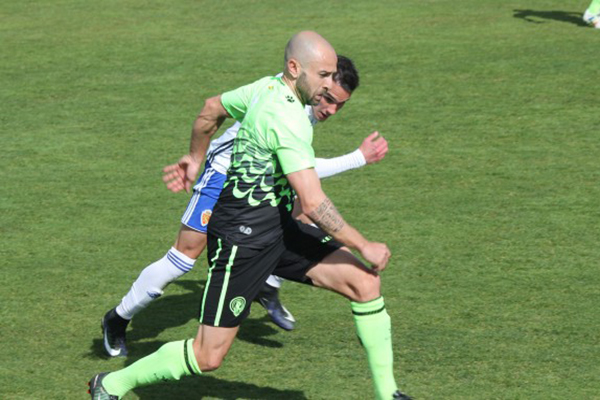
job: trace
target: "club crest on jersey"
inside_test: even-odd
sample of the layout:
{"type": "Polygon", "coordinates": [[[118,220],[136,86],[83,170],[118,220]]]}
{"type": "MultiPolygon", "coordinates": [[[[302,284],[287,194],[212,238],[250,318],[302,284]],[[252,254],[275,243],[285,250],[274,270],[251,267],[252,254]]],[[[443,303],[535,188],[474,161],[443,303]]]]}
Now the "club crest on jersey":
{"type": "Polygon", "coordinates": [[[230,309],[234,316],[236,317],[240,315],[244,309],[246,304],[246,299],[240,296],[231,300],[230,305],[230,309]]]}
{"type": "Polygon", "coordinates": [[[208,223],[212,214],[212,211],[209,209],[205,210],[204,210],[201,215],[201,222],[202,226],[206,226],[208,223]]]}

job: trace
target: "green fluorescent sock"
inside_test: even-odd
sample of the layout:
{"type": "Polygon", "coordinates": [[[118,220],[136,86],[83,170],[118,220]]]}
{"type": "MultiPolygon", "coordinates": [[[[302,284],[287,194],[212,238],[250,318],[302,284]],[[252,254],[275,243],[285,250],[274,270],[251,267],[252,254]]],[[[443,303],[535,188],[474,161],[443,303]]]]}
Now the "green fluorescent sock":
{"type": "Polygon", "coordinates": [[[181,376],[197,375],[202,374],[195,359],[192,345],[193,339],[185,341],[169,342],[162,346],[159,350],[123,369],[109,374],[103,380],[103,385],[109,394],[122,397],[129,391],[137,387],[167,380],[179,380],[181,376]]]}
{"type": "Polygon", "coordinates": [[[596,15],[600,14],[600,0],[593,0],[588,8],[589,13],[596,15]]]}
{"type": "Polygon", "coordinates": [[[391,399],[397,388],[393,372],[393,355],[391,335],[391,325],[390,318],[385,309],[383,296],[376,299],[365,303],[350,302],[357,330],[357,334],[363,345],[366,351],[369,365],[373,378],[375,389],[377,399],[383,399],[387,400],[391,399]]]}

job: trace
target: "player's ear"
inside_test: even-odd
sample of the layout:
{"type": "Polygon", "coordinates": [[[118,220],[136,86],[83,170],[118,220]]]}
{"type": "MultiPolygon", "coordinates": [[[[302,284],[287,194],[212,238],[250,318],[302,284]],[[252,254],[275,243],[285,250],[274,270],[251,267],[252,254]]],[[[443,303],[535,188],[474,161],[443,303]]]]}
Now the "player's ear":
{"type": "Polygon", "coordinates": [[[287,62],[286,66],[291,76],[296,80],[299,76],[302,68],[299,62],[299,61],[294,58],[290,58],[287,62]]]}

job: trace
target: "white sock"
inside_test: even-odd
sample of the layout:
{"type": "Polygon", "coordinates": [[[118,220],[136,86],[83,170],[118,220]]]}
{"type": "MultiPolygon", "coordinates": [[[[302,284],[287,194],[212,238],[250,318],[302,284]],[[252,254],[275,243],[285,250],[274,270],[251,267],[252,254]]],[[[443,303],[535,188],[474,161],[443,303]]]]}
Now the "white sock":
{"type": "Polygon", "coordinates": [[[279,289],[281,286],[284,280],[284,279],[274,275],[270,275],[266,282],[268,285],[277,289],[279,289]]]}
{"type": "Polygon", "coordinates": [[[117,313],[123,318],[130,320],[137,313],[146,307],[153,300],[159,297],[163,294],[163,289],[170,283],[191,270],[196,260],[188,257],[184,254],[172,247],[163,258],[146,267],[141,273],[121,302],[116,309],[117,313]]]}

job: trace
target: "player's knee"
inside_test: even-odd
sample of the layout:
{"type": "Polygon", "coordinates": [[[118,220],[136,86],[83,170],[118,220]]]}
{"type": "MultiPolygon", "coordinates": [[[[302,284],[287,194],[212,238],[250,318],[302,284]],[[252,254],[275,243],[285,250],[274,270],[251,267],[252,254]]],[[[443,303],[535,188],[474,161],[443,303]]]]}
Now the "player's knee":
{"type": "Polygon", "coordinates": [[[204,249],[204,246],[195,244],[193,243],[186,243],[184,244],[176,244],[175,246],[176,250],[177,250],[186,256],[192,259],[197,259],[200,255],[204,249]]]}
{"type": "Polygon", "coordinates": [[[222,363],[224,358],[224,354],[222,354],[218,351],[200,347],[198,338],[195,338],[193,345],[195,358],[197,363],[199,367],[202,372],[208,372],[213,371],[219,368],[222,363]]]}
{"type": "Polygon", "coordinates": [[[205,249],[207,240],[206,233],[193,230],[183,225],[174,245],[175,249],[192,259],[196,259],[205,249]]]}
{"type": "Polygon", "coordinates": [[[362,277],[351,284],[352,293],[351,300],[357,302],[366,302],[375,299],[380,296],[380,288],[381,284],[379,276],[374,274],[366,273],[362,277]]]}
{"type": "Polygon", "coordinates": [[[213,371],[219,368],[223,361],[223,357],[219,355],[211,354],[206,354],[200,358],[196,354],[196,359],[199,367],[202,372],[208,372],[213,371]]]}

